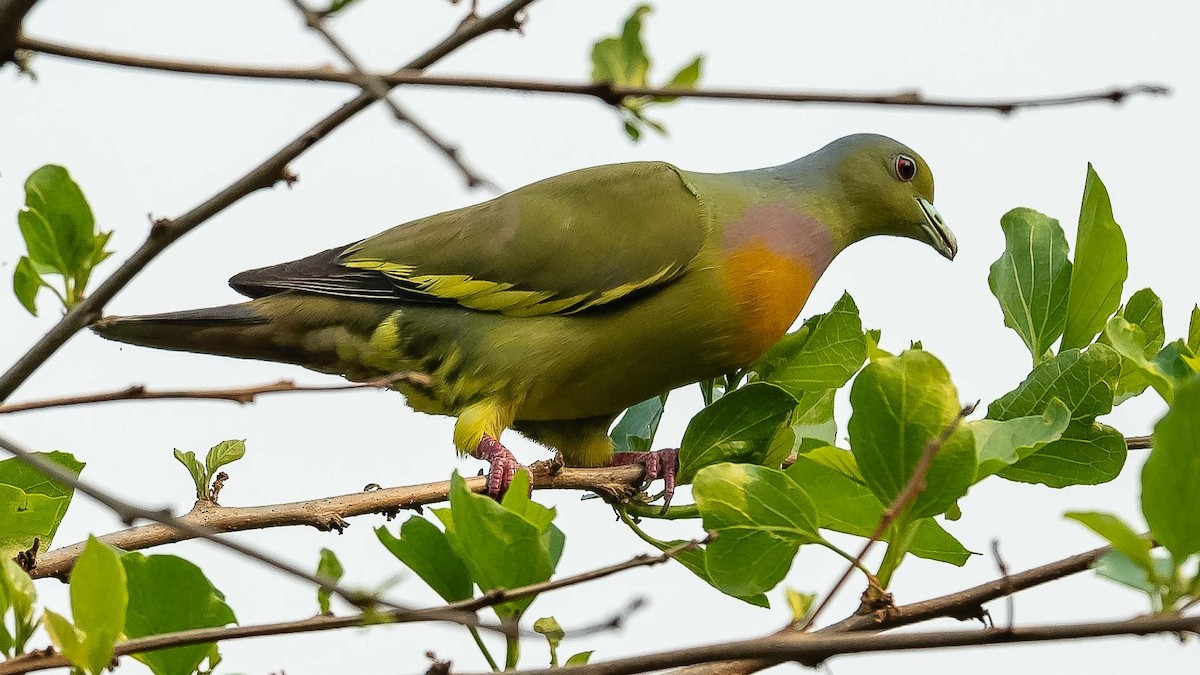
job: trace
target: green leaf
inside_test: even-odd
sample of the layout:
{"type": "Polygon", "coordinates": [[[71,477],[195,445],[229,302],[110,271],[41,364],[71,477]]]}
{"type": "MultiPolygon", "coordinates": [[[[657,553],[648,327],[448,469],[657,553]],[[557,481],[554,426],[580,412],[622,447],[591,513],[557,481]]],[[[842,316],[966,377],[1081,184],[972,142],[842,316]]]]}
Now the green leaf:
{"type": "Polygon", "coordinates": [[[1186,339],[1186,344],[1193,353],[1200,353],[1200,305],[1195,305],[1190,316],[1187,341],[1186,339]]]}
{"type": "Polygon", "coordinates": [[[1131,392],[1135,390],[1139,392],[1149,383],[1169,404],[1174,394],[1174,383],[1170,377],[1159,369],[1158,364],[1148,358],[1147,352],[1153,354],[1143,330],[1120,316],[1114,316],[1108,322],[1104,331],[1105,338],[1122,357],[1121,368],[1116,395],[1120,395],[1123,390],[1131,392]]]}
{"type": "MultiPolygon", "coordinates": [[[[881,359],[868,364],[855,380],[850,395],[853,411],[848,427],[851,447],[867,485],[881,502],[890,504],[910,480],[925,449],[957,421],[961,408],[957,391],[940,361],[926,351],[909,350],[896,357],[881,359]]],[[[959,427],[941,444],[925,478],[925,488],[908,509],[910,515],[917,518],[942,513],[967,492],[974,476],[977,462],[974,437],[970,430],[959,427]]]]}
{"type": "Polygon", "coordinates": [[[1050,443],[996,474],[1004,479],[1028,483],[1041,483],[1053,488],[1060,488],[1075,485],[1093,485],[1107,482],[1119,476],[1129,451],[1122,434],[1111,427],[1099,423],[1077,420],[1070,423],[1059,440],[1050,443]]]}
{"type": "Polygon", "coordinates": [[[73,665],[94,675],[98,675],[103,671],[91,670],[90,665],[90,659],[84,648],[84,636],[64,617],[46,608],[43,614],[43,622],[51,641],[60,653],[73,665]]]}
{"type": "Polygon", "coordinates": [[[114,645],[125,629],[128,595],[126,573],[117,553],[94,537],[89,538],[72,571],[70,579],[70,598],[75,627],[82,639],[80,647],[84,663],[76,663],[94,675],[98,675],[112,662],[114,645]]]}
{"type": "Polygon", "coordinates": [[[13,656],[24,653],[26,644],[39,624],[34,612],[37,596],[32,580],[26,572],[12,560],[6,557],[0,560],[0,652],[13,656]],[[11,609],[13,619],[13,628],[9,631],[5,618],[11,609]]]}
{"type": "Polygon", "coordinates": [[[577,653],[568,658],[565,663],[565,667],[580,665],[586,665],[594,653],[594,650],[585,651],[577,653]]]}
{"type": "MultiPolygon", "coordinates": [[[[489,498],[470,491],[461,477],[456,472],[451,478],[450,509],[434,511],[443,522],[451,546],[466,565],[471,577],[484,592],[500,589],[511,589],[548,580],[553,573],[561,550],[562,533],[550,523],[540,527],[524,516],[489,498]]],[[[528,597],[496,605],[493,609],[501,619],[518,618],[535,598],[528,597]]],[[[508,494],[520,491],[515,481],[508,494]]]]}
{"type": "Polygon", "coordinates": [[[785,588],[785,598],[791,612],[793,625],[801,624],[809,615],[813,609],[816,598],[816,593],[803,593],[790,588],[785,588]]]}
{"type": "Polygon", "coordinates": [[[1002,421],[1044,413],[1055,399],[1064,403],[1071,412],[1072,420],[1089,420],[1111,411],[1113,383],[1120,372],[1120,356],[1106,345],[1094,345],[1086,351],[1067,350],[1038,365],[1017,388],[991,403],[988,408],[988,418],[1002,421]]]}
{"type": "Polygon", "coordinates": [[[805,392],[800,396],[790,418],[791,429],[797,440],[808,438],[818,439],[830,444],[836,442],[837,426],[834,416],[835,388],[821,391],[805,392]]]}
{"type": "MultiPolygon", "coordinates": [[[[884,515],[885,505],[866,487],[850,452],[829,446],[799,455],[786,472],[798,485],[803,485],[814,503],[819,504],[819,527],[862,537],[869,537],[884,515]]],[[[910,553],[919,557],[962,566],[973,554],[931,518],[920,519],[909,548],[910,553]]],[[[888,531],[881,540],[888,541],[894,532],[888,531]]]]}
{"type": "Polygon", "coordinates": [[[323,13],[325,17],[330,17],[356,3],[358,0],[333,0],[328,7],[323,13]]]}
{"type": "Polygon", "coordinates": [[[1152,556],[1154,575],[1148,574],[1146,569],[1118,550],[1114,550],[1105,554],[1092,565],[1097,575],[1153,596],[1162,593],[1164,589],[1159,580],[1172,578],[1173,568],[1169,557],[1152,556]]]}
{"type": "MultiPolygon", "coordinates": [[[[203,628],[214,628],[237,622],[234,614],[225,602],[223,594],[215,588],[198,566],[182,558],[171,555],[144,555],[137,553],[128,553],[119,558],[127,580],[129,598],[124,629],[125,634],[132,638],[203,628]]],[[[193,673],[216,645],[210,642],[135,654],[134,658],[146,665],[157,675],[188,675],[193,673]]]]}
{"type": "MultiPolygon", "coordinates": [[[[91,209],[78,185],[72,180],[65,168],[53,165],[46,165],[33,172],[25,183],[26,209],[39,215],[52,232],[51,241],[56,253],[52,258],[66,264],[60,270],[66,276],[71,276],[92,256],[95,225],[91,209]]],[[[29,256],[38,262],[38,258],[31,247],[29,256]]]]}
{"type": "Polygon", "coordinates": [[[644,86],[647,82],[647,77],[650,66],[650,60],[645,50],[641,35],[643,20],[652,10],[651,6],[643,4],[636,7],[625,22],[620,38],[621,49],[623,54],[623,73],[621,83],[631,86],[644,86]]]}
{"type": "Polygon", "coordinates": [[[818,531],[818,511],[802,487],[782,471],[754,465],[724,463],[703,468],[696,476],[692,493],[702,516],[705,530],[716,531],[718,536],[706,549],[707,570],[714,584],[722,591],[733,595],[748,596],[771,589],[785,577],[801,544],[824,542],[818,531]]]}
{"type": "Polygon", "coordinates": [[[1060,439],[1071,421],[1071,411],[1060,401],[1054,398],[1042,415],[1032,415],[1001,421],[987,419],[972,421],[967,426],[974,433],[979,461],[973,482],[978,482],[1036,452],[1047,444],[1060,439]]]}
{"type": "Polygon", "coordinates": [[[679,454],[679,482],[690,482],[702,467],[726,461],[762,462],[766,457],[770,441],[796,404],[795,399],[783,389],[770,383],[755,382],[728,393],[693,417],[684,433],[679,454]]]}
{"type": "Polygon", "coordinates": [[[1005,325],[1015,330],[1028,347],[1035,364],[1040,363],[1064,329],[1072,266],[1067,256],[1068,246],[1058,221],[1031,209],[1017,207],[1001,217],[1001,224],[1006,240],[1006,250],[990,268],[989,287],[1001,306],[1005,325]]]}
{"type": "Polygon", "coordinates": [[[196,458],[195,453],[191,451],[183,452],[178,449],[174,449],[173,454],[176,460],[180,462],[188,471],[193,481],[197,500],[203,500],[208,498],[208,489],[209,477],[204,465],[199,462],[196,458]]]}
{"type": "Polygon", "coordinates": [[[1089,162],[1078,224],[1074,265],[1071,273],[1069,299],[1061,349],[1085,347],[1104,327],[1108,319],[1118,308],[1128,269],[1126,242],[1122,231],[1114,219],[1107,190],[1089,162]]]}
{"type": "Polygon", "coordinates": [[[829,312],[811,317],[796,331],[785,336],[769,350],[754,368],[760,380],[780,386],[798,399],[806,392],[815,392],[843,387],[866,360],[866,338],[862,327],[858,309],[849,293],[842,295],[829,312]]]}
{"type": "Polygon", "coordinates": [[[425,518],[413,515],[400,527],[399,538],[392,536],[385,526],[377,527],[375,532],[380,542],[398,559],[410,569],[448,603],[471,598],[473,593],[473,583],[465,564],[452,548],[445,534],[425,518]]]}
{"type": "MultiPolygon", "coordinates": [[[[701,76],[704,58],[703,56],[696,56],[693,60],[684,66],[665,84],[665,88],[676,89],[694,89],[701,76]]],[[[671,96],[660,96],[653,99],[655,103],[664,104],[674,102],[679,97],[671,96]]]]}
{"type": "MultiPolygon", "coordinates": [[[[39,552],[48,550],[73,497],[73,488],[60,484],[16,458],[0,461],[0,558],[11,559],[17,552],[29,549],[36,537],[39,541],[39,552]]],[[[38,457],[53,462],[77,476],[85,465],[68,453],[55,451],[47,453],[35,453],[38,457]]]]}
{"type": "Polygon", "coordinates": [[[214,477],[220,468],[242,458],[246,453],[245,440],[226,440],[214,446],[208,451],[205,462],[207,474],[210,478],[214,477]]]}
{"type": "Polygon", "coordinates": [[[1114,549],[1120,552],[1141,568],[1152,578],[1156,574],[1150,551],[1151,551],[1151,542],[1136,532],[1120,518],[1112,514],[1097,512],[1067,512],[1064,517],[1077,521],[1108,541],[1114,549]]]}
{"type": "Polygon", "coordinates": [[[557,649],[566,635],[561,626],[554,617],[544,617],[536,620],[533,625],[533,630],[538,633],[544,635],[547,641],[551,658],[550,667],[558,667],[557,649]]]}
{"type": "Polygon", "coordinates": [[[14,292],[17,298],[25,309],[33,316],[37,316],[36,298],[39,291],[42,287],[47,285],[35,268],[28,257],[22,256],[15,267],[13,280],[14,292]]]}
{"type": "MultiPolygon", "coordinates": [[[[60,520],[60,504],[62,500],[35,494],[29,494],[18,488],[8,485],[0,484],[0,555],[5,559],[11,559],[18,553],[31,548],[35,540],[49,539],[49,534],[57,527],[60,520]]],[[[39,549],[44,547],[39,542],[39,549]]]]}
{"type": "Polygon", "coordinates": [[[1151,453],[1142,470],[1142,510],[1154,539],[1167,548],[1178,562],[1200,550],[1200,378],[1193,378],[1178,389],[1170,409],[1154,427],[1151,453]]]}
{"type": "Polygon", "coordinates": [[[652,448],[653,440],[661,419],[668,394],[662,394],[643,401],[627,409],[610,432],[616,452],[649,452],[652,448]]]}
{"type": "Polygon", "coordinates": [[[1162,349],[1165,343],[1166,336],[1163,315],[1163,303],[1151,288],[1145,288],[1135,292],[1130,298],[1121,314],[1128,322],[1141,328],[1146,338],[1146,355],[1150,356],[1162,349]]]}
{"type": "MultiPolygon", "coordinates": [[[[316,572],[317,576],[333,583],[338,582],[344,574],[344,568],[333,551],[327,548],[321,548],[319,556],[319,560],[316,572]]],[[[324,588],[318,588],[317,593],[318,606],[321,614],[330,614],[331,590],[324,588]]]]}

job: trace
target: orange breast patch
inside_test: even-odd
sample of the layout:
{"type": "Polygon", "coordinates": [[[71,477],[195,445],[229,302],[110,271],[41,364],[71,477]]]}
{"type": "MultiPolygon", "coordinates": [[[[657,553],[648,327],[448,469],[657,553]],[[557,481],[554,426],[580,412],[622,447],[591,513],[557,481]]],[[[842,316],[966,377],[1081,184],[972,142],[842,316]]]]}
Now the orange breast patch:
{"type": "Polygon", "coordinates": [[[762,240],[756,239],[731,252],[726,259],[726,278],[735,300],[740,326],[736,354],[740,363],[748,365],[755,361],[771,346],[783,336],[795,321],[815,284],[817,276],[806,263],[772,251],[762,240]]]}

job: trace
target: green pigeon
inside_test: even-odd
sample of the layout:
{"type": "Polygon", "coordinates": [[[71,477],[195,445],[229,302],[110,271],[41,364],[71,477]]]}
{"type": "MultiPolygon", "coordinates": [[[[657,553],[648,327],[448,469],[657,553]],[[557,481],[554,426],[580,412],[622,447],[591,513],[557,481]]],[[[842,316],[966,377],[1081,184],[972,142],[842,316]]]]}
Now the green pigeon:
{"type": "Polygon", "coordinates": [[[453,437],[456,450],[490,462],[488,493],[499,497],[520,465],[498,439],[510,428],[560,453],[569,467],[642,463],[646,481],[665,478],[667,499],[674,487],[675,450],[615,454],[607,431],[624,408],[671,389],[750,366],[793,325],[816,282],[839,251],[872,235],[894,235],[922,241],[952,260],[957,242],[933,204],[934,180],[926,161],[905,145],[881,135],[859,134],[841,138],[795,161],[768,168],[727,173],[693,173],[664,162],[635,162],[582,169],[539,181],[485,202],[408,222],[371,237],[297,260],[236,274],[229,284],[251,301],[225,306],[144,316],[102,318],[93,329],[108,339],[158,348],[291,363],[361,382],[406,371],[425,374],[394,383],[417,411],[457,417],[453,437]]]}

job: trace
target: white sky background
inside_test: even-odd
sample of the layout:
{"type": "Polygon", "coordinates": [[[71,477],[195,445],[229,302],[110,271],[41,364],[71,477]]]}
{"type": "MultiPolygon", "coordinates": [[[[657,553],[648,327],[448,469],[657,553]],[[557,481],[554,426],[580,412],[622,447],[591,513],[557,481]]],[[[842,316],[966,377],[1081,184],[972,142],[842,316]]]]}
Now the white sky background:
{"type": "MultiPolygon", "coordinates": [[[[660,113],[672,136],[627,143],[613,112],[592,99],[408,89],[398,97],[414,114],[460,145],[467,161],[508,189],[576,167],[657,158],[694,170],[721,171],[779,164],[851,132],[890,134],[921,152],[937,174],[937,205],[958,236],[962,253],[952,265],[916,242],[880,238],[853,247],[827,271],[804,314],[825,310],[845,288],[856,298],[866,325],[883,329],[885,347],[896,351],[916,338],[947,363],[964,400],[991,400],[1014,386],[1028,370],[1028,356],[986,288],[987,267],[1004,248],[998,217],[1014,205],[1031,206],[1061,219],[1072,242],[1086,163],[1091,160],[1107,184],[1129,244],[1131,270],[1125,293],[1150,285],[1164,298],[1169,337],[1179,336],[1200,293],[1195,264],[1200,232],[1193,209],[1197,157],[1196,12],[1189,3],[1043,2],[816,3],[657,1],[646,35],[659,80],[699,51],[707,55],[704,85],[892,91],[917,87],[929,95],[986,98],[1052,94],[1153,80],[1176,88],[1172,97],[1001,115],[819,106],[684,102],[660,113]]],[[[63,163],[81,185],[121,259],[147,235],[146,214],[176,216],[223,187],[354,93],[349,88],[149,74],[42,57],[35,62],[39,83],[0,73],[0,247],[4,289],[23,247],[14,221],[25,176],[43,163],[63,163]]],[[[233,466],[221,500],[228,505],[262,504],[353,492],[370,483],[397,485],[445,479],[454,468],[473,475],[481,464],[454,459],[450,419],[414,415],[394,393],[274,396],[247,408],[220,403],[130,403],[13,415],[3,420],[4,433],[36,449],[66,449],[88,462],[85,477],[148,504],[188,509],[192,487],[170,449],[202,451],[224,438],[248,438],[248,457],[233,466]]],[[[363,237],[400,222],[478,201],[442,159],[376,105],[295,162],[298,185],[255,194],[202,226],[155,261],[108,309],[127,314],[222,304],[238,299],[224,281],[239,270],[287,260],[363,237]]],[[[27,23],[30,34],[131,52],[260,64],[310,64],[336,61],[285,2],[170,3],[44,1],[27,23]]],[[[764,611],[718,594],[676,565],[642,570],[538,599],[528,617],[554,614],[567,629],[607,616],[638,595],[651,600],[619,633],[567,640],[564,653],[595,648],[597,659],[762,634],[786,621],[780,590],[770,594],[778,608],[764,611]]],[[[1134,452],[1121,478],[1108,485],[1059,491],[992,480],[962,500],[963,520],[947,525],[971,550],[985,552],[996,537],[1014,571],[1094,547],[1101,542],[1060,515],[1071,509],[1112,510],[1138,523],[1138,474],[1145,454],[1134,452]]],[[[422,672],[427,648],[467,670],[485,667],[465,631],[448,627],[383,627],[227,643],[222,673],[422,672]]],[[[160,387],[241,385],[291,377],[309,383],[335,380],[288,366],[122,347],[82,332],[35,375],[12,400],[147,384],[160,387]]],[[[445,59],[433,72],[586,79],[590,43],[616,29],[632,2],[545,0],[532,6],[525,36],[492,34],[445,59]]],[[[1176,672],[1196,664],[1196,649],[1162,637],[835,659],[831,670],[840,675],[886,668],[1005,673],[1017,668],[1176,672]]],[[[443,36],[463,13],[442,0],[365,1],[332,24],[333,29],[375,68],[392,68],[443,36]]],[[[296,619],[316,611],[313,590],[201,543],[162,548],[200,563],[244,623],[296,619]]],[[[321,545],[337,551],[353,584],[374,585],[401,571],[370,530],[384,519],[363,516],[342,536],[294,527],[236,537],[305,566],[314,566],[321,545]]],[[[616,562],[647,549],[597,501],[579,503],[578,493],[538,493],[537,499],[557,506],[568,539],[562,575],[616,562]]],[[[1147,604],[1140,596],[1084,574],[1016,597],[1018,624],[1131,616],[1147,604]]],[[[910,559],[894,581],[900,603],[957,590],[997,575],[989,554],[961,569],[910,559]]],[[[0,294],[0,349],[5,366],[55,321],[48,294],[42,318],[32,319],[5,289],[0,294]]],[[[844,566],[829,553],[804,550],[785,584],[824,593],[844,566]]],[[[120,528],[116,519],[81,496],[71,508],[56,543],[120,528]]],[[[1146,432],[1161,410],[1152,392],[1107,419],[1129,435],[1146,432]]],[[[658,445],[676,445],[699,399],[693,387],[672,399],[658,445]]],[[[419,580],[409,579],[392,593],[416,604],[436,599],[419,580]]],[[[860,584],[856,579],[824,618],[833,620],[853,610],[860,584]]],[[[57,610],[65,611],[65,587],[47,580],[38,589],[57,610]]],[[[505,439],[526,462],[547,456],[513,434],[505,439]]],[[[698,526],[649,524],[662,537],[699,535],[698,526]]],[[[529,641],[524,665],[544,665],[545,646],[529,641]]],[[[992,603],[991,612],[1004,622],[1004,603],[992,603]]],[[[927,627],[965,627],[947,619],[927,627]]],[[[124,672],[143,668],[125,658],[124,672]]]]}

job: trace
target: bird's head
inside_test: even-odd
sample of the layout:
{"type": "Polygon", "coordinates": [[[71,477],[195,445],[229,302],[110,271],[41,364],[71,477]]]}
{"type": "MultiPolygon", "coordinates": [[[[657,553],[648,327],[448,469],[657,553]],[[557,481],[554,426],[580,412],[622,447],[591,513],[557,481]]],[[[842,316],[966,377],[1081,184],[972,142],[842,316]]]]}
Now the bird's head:
{"type": "Polygon", "coordinates": [[[933,204],[934,194],[934,180],[930,168],[921,156],[906,146],[888,137],[874,134],[856,134],[836,140],[810,156],[833,180],[831,188],[838,193],[836,199],[846,210],[843,224],[849,242],[876,235],[888,235],[906,237],[926,243],[948,259],[953,259],[958,251],[956,239],[933,204]]]}

